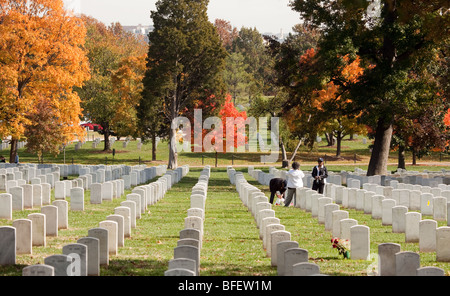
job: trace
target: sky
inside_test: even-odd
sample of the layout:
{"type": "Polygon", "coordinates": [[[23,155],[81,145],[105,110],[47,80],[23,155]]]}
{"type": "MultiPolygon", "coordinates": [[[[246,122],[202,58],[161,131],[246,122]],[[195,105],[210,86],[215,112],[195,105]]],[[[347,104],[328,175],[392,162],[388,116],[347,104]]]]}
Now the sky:
{"type": "MultiPolygon", "coordinates": [[[[244,26],[245,27],[255,28],[261,33],[280,33],[281,29],[285,33],[291,32],[293,26],[299,22],[299,13],[292,10],[288,5],[291,0],[209,0],[208,15],[211,22],[217,19],[222,19],[230,21],[231,25],[239,29],[244,26]]],[[[157,0],[64,0],[67,8],[71,8],[77,13],[82,13],[93,17],[106,24],[118,22],[125,26],[130,25],[151,25],[150,11],[156,10],[155,4],[157,0]]]]}

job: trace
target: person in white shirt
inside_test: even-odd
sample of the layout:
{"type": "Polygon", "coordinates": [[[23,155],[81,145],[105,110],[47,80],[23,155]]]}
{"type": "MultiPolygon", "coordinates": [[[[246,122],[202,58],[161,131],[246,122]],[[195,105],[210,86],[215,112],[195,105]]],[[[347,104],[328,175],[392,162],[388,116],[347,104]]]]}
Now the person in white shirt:
{"type": "MultiPolygon", "coordinates": [[[[288,189],[287,191],[287,195],[285,199],[285,207],[289,207],[292,200],[296,193],[296,189],[302,187],[303,187],[303,182],[302,178],[305,176],[303,172],[303,171],[300,170],[300,165],[297,161],[292,164],[292,169],[288,171],[286,177],[288,181],[287,185],[288,189]]],[[[294,200],[294,205],[295,203],[295,198],[294,200]]]]}

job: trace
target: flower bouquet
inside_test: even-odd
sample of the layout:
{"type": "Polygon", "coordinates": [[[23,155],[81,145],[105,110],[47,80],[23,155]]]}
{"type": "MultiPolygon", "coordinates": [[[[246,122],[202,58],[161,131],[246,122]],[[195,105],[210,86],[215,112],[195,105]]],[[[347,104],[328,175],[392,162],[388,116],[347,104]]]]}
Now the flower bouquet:
{"type": "Polygon", "coordinates": [[[337,249],[340,255],[343,255],[344,259],[349,259],[350,257],[350,253],[348,250],[348,240],[342,241],[344,240],[340,241],[339,240],[338,238],[333,238],[331,239],[332,247],[337,249]]]}
{"type": "Polygon", "coordinates": [[[277,200],[276,198],[275,206],[276,205],[280,205],[280,206],[284,205],[284,201],[283,194],[282,196],[278,190],[276,193],[277,200]]]}

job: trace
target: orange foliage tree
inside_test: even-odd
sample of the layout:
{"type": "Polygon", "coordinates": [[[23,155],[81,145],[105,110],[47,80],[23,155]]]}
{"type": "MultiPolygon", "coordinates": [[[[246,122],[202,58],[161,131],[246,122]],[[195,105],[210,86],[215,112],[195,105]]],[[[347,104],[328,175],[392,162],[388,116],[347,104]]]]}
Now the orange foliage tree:
{"type": "MultiPolygon", "coordinates": [[[[2,138],[11,137],[11,144],[10,161],[13,162],[17,153],[17,142],[24,137],[27,125],[32,125],[32,116],[42,108],[37,108],[42,100],[46,101],[46,108],[52,108],[52,120],[48,123],[58,127],[63,136],[59,139],[64,143],[83,136],[83,131],[79,126],[81,112],[79,96],[73,91],[73,86],[81,86],[83,82],[89,78],[89,65],[83,49],[86,31],[80,19],[66,13],[61,0],[30,0],[26,1],[0,0],[0,130],[2,138]]],[[[44,132],[38,128],[36,132],[44,132]]]]}
{"type": "Polygon", "coordinates": [[[110,138],[111,131],[115,131],[119,137],[123,136],[134,135],[136,127],[136,107],[143,88],[142,79],[145,72],[145,61],[148,45],[145,40],[130,32],[125,31],[119,23],[115,23],[108,26],[91,17],[81,16],[87,31],[85,47],[91,69],[91,78],[82,87],[76,90],[82,99],[82,105],[85,117],[93,122],[101,125],[104,139],[104,151],[111,151],[110,138]]]}
{"type": "Polygon", "coordinates": [[[365,133],[365,125],[358,124],[358,119],[362,114],[359,112],[353,112],[348,108],[352,102],[348,95],[348,85],[356,83],[364,72],[364,67],[361,66],[361,59],[357,56],[352,62],[347,54],[346,56],[342,57],[343,65],[339,68],[340,77],[332,77],[328,83],[322,89],[315,92],[316,100],[316,106],[323,119],[324,124],[323,128],[331,137],[335,137],[337,142],[336,157],[340,157],[341,153],[342,141],[345,136],[357,133],[365,133]]]}
{"type": "Polygon", "coordinates": [[[341,58],[341,64],[338,70],[339,75],[328,77],[325,81],[321,81],[321,88],[317,88],[318,83],[315,80],[321,68],[316,58],[317,51],[313,48],[309,49],[300,57],[298,66],[300,70],[299,75],[293,85],[293,86],[303,90],[298,92],[300,94],[304,93],[303,104],[294,105],[287,111],[286,118],[288,126],[293,133],[298,133],[297,131],[301,130],[308,145],[312,147],[317,133],[324,130],[330,132],[337,140],[337,150],[336,154],[339,158],[341,151],[341,141],[345,136],[357,131],[364,131],[364,126],[358,124],[357,119],[360,115],[349,110],[352,101],[348,94],[348,85],[357,81],[364,71],[359,57],[354,58],[352,61],[348,55],[341,58]]]}
{"type": "Polygon", "coordinates": [[[136,107],[139,103],[140,98],[143,90],[143,85],[142,80],[144,76],[146,68],[146,54],[139,56],[132,56],[124,58],[119,64],[119,69],[112,74],[112,81],[114,93],[118,95],[120,99],[118,99],[115,106],[116,111],[111,121],[114,124],[116,132],[120,135],[134,135],[136,132],[136,120],[137,114],[136,107]]]}

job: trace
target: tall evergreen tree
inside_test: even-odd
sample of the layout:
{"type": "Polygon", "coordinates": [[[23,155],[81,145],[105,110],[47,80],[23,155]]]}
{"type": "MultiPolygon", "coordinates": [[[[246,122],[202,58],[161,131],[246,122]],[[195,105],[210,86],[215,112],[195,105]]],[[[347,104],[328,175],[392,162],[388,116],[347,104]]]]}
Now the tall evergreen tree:
{"type": "MultiPolygon", "coordinates": [[[[164,122],[169,139],[169,157],[168,168],[173,169],[177,167],[176,130],[171,127],[171,122],[185,111],[185,107],[195,99],[205,95],[205,90],[210,93],[214,93],[218,80],[218,75],[223,68],[226,53],[215,27],[208,19],[207,12],[208,0],[161,0],[156,3],[156,11],[152,11],[151,16],[153,20],[154,30],[148,34],[150,47],[147,60],[147,69],[144,81],[143,102],[140,104],[138,114],[144,115],[148,111],[153,110],[153,114],[163,115],[158,119],[164,122]]],[[[139,119],[142,123],[146,116],[139,119]]]]}

